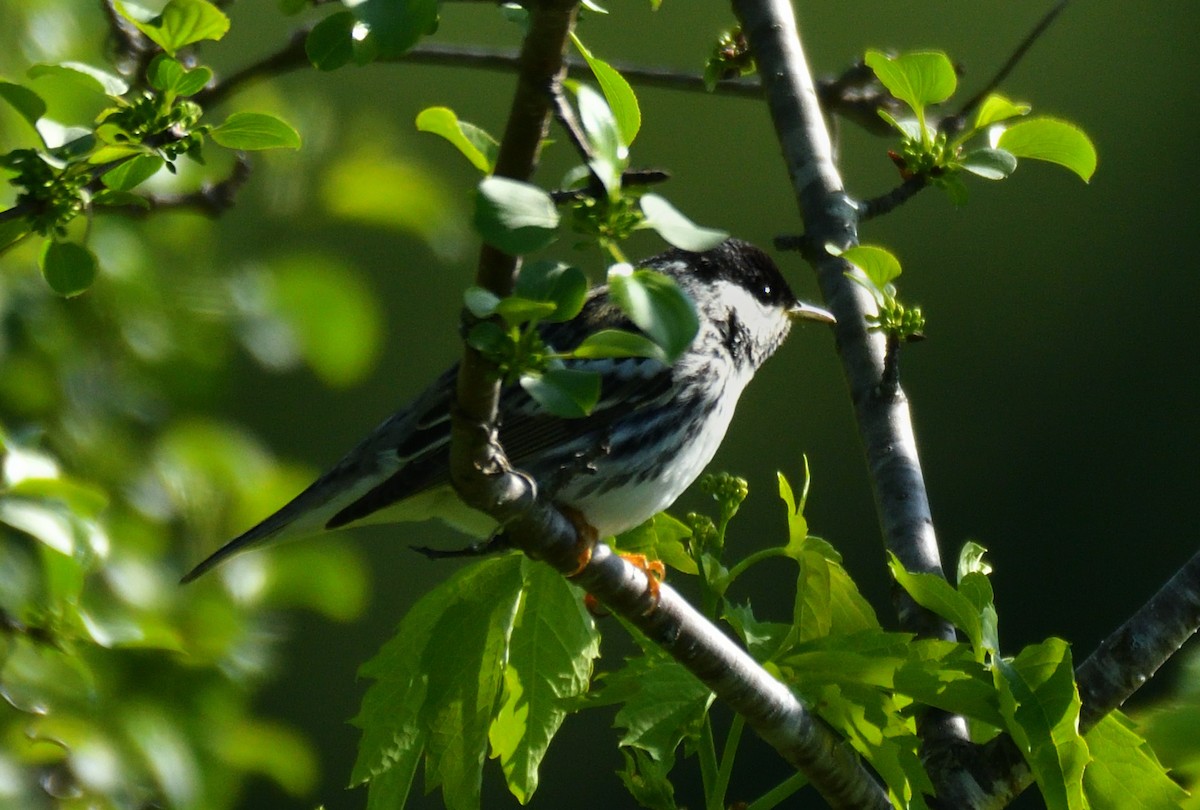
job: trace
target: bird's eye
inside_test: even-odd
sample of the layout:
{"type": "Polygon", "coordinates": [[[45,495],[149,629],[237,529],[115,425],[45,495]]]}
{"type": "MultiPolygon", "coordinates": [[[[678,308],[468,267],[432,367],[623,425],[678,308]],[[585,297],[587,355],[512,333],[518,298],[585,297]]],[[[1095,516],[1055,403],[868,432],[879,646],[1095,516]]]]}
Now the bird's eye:
{"type": "Polygon", "coordinates": [[[772,294],[773,290],[769,284],[764,284],[761,291],[764,297],[768,297],[772,294]]]}

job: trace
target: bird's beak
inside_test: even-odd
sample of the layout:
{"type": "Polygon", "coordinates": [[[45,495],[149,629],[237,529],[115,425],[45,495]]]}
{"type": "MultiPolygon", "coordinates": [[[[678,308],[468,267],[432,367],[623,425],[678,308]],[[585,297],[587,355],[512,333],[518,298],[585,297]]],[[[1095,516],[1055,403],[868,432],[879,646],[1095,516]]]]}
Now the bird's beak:
{"type": "Polygon", "coordinates": [[[789,308],[788,313],[789,318],[794,321],[809,320],[830,324],[836,323],[834,316],[827,310],[802,302],[797,302],[789,308]]]}

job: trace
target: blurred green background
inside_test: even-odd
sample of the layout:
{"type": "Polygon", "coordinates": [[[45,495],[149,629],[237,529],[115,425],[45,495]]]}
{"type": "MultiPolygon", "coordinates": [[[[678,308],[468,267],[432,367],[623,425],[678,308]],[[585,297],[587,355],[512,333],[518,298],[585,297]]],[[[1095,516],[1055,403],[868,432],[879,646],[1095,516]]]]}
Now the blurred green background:
{"type": "MultiPolygon", "coordinates": [[[[1080,660],[1194,552],[1194,507],[1200,487],[1200,370],[1194,346],[1200,286],[1187,240],[1194,238],[1200,165],[1195,156],[1200,7],[1185,2],[1147,6],[1096,0],[1071,6],[1000,90],[1082,126],[1096,142],[1101,162],[1090,186],[1061,170],[1025,161],[1008,183],[970,182],[971,202],[958,210],[934,189],[862,232],[863,241],[888,245],[905,263],[901,291],[929,317],[926,342],[906,348],[902,362],[943,554],[951,561],[962,541],[973,538],[991,549],[1002,642],[1011,651],[1052,634],[1070,639],[1080,660]]],[[[159,295],[195,304],[209,278],[240,278],[217,308],[269,298],[282,319],[234,318],[240,341],[211,352],[201,343],[177,380],[163,363],[167,405],[177,414],[237,423],[277,457],[315,471],[329,464],[456,357],[459,291],[470,281],[477,246],[466,221],[475,172],[439,139],[415,132],[412,119],[424,107],[442,104],[495,133],[500,131],[512,88],[511,76],[452,68],[393,64],[321,74],[303,70],[255,86],[228,105],[276,111],[301,129],[304,151],[260,157],[235,209],[215,221],[179,214],[157,223],[152,237],[136,221],[97,222],[95,237],[109,258],[130,251],[166,279],[159,295]],[[271,278],[303,279],[272,289],[271,278]]],[[[785,523],[774,489],[776,469],[797,480],[806,454],[814,476],[808,514],[813,531],[834,543],[884,617],[891,599],[862,454],[829,334],[811,327],[797,332],[747,391],[715,466],[747,477],[752,492],[732,530],[732,542],[747,551],[779,542],[785,523]]],[[[423,561],[408,546],[462,542],[440,525],[354,531],[370,575],[370,600],[360,618],[339,623],[318,612],[280,611],[271,629],[285,634],[258,709],[299,728],[316,744],[322,781],[302,800],[256,780],[241,802],[244,807],[362,807],[366,793],[343,791],[359,734],[350,724],[365,687],[354,670],[382,644],[407,608],[456,563],[423,561]]],[[[634,164],[667,168],[674,176],[663,192],[693,219],[767,246],[774,236],[802,229],[766,109],[757,101],[645,88],[634,164]]],[[[962,92],[974,93],[1048,7],[1040,2],[800,3],[800,26],[815,72],[835,74],[868,48],[941,48],[963,65],[962,92]]],[[[596,54],[613,62],[673,67],[698,73],[717,32],[733,20],[725,4],[667,0],[656,14],[645,1],[610,0],[610,16],[588,15],[579,34],[596,54]]],[[[0,0],[0,74],[14,79],[30,61],[96,58],[104,25],[95,2],[0,0]]],[[[550,751],[533,808],[626,806],[607,716],[567,722],[567,738],[550,751]]],[[[204,53],[220,76],[281,47],[296,22],[268,2],[231,3],[232,33],[204,53]]],[[[844,125],[841,166],[852,194],[872,197],[898,182],[883,142],[844,125]]],[[[483,3],[446,3],[436,41],[514,47],[519,32],[483,3]]],[[[177,551],[179,572],[272,506],[257,501],[258,514],[215,516],[208,535],[177,551]]],[[[790,611],[791,570],[783,570],[755,596],[761,615],[790,611]]],[[[562,139],[548,148],[540,180],[551,186],[573,161],[562,139]]],[[[816,285],[798,257],[777,255],[797,291],[815,300],[816,285]]],[[[768,783],[748,765],[736,772],[732,795],[751,798],[768,783]]],[[[487,768],[485,807],[511,806],[496,769],[487,768]]],[[[787,769],[749,742],[746,759],[779,778],[787,769]]],[[[0,273],[26,273],[33,259],[21,252],[0,260],[0,273]]],[[[0,415],[10,429],[37,416],[12,411],[0,415]]],[[[268,553],[305,560],[304,543],[268,553]]],[[[648,236],[631,249],[636,256],[660,249],[648,236]]],[[[619,628],[610,625],[605,647],[620,652],[619,628]]],[[[412,798],[412,807],[441,806],[434,796],[412,798]]],[[[704,506],[692,492],[673,511],[704,506]]],[[[115,282],[102,276],[91,297],[115,282]]]]}

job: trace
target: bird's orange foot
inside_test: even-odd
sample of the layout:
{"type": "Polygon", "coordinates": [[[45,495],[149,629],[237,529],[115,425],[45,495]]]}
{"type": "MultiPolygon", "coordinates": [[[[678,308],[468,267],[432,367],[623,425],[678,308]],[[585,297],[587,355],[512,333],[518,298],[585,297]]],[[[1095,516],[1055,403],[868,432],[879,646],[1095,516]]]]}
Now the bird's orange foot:
{"type": "Polygon", "coordinates": [[[577,538],[576,547],[576,567],[565,575],[569,578],[581,573],[591,559],[594,547],[599,538],[598,531],[588,523],[582,513],[575,509],[565,506],[560,506],[560,511],[572,524],[575,529],[577,538]]]}
{"type": "Polygon", "coordinates": [[[660,595],[660,585],[665,579],[666,573],[664,564],[659,560],[651,560],[642,554],[628,553],[619,555],[627,561],[644,572],[647,578],[647,590],[656,605],[660,595]]]}

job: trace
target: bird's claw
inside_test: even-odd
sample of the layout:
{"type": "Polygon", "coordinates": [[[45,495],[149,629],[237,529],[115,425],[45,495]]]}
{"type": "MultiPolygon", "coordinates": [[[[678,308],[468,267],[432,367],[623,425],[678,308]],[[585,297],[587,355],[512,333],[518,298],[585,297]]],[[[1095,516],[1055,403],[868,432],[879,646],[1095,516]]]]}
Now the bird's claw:
{"type": "Polygon", "coordinates": [[[599,541],[599,535],[597,530],[589,524],[582,513],[571,507],[561,506],[560,511],[572,524],[576,532],[576,567],[566,574],[567,578],[576,576],[583,571],[591,560],[594,546],[599,541]]]}

